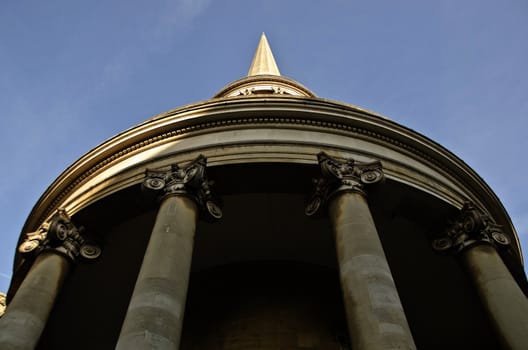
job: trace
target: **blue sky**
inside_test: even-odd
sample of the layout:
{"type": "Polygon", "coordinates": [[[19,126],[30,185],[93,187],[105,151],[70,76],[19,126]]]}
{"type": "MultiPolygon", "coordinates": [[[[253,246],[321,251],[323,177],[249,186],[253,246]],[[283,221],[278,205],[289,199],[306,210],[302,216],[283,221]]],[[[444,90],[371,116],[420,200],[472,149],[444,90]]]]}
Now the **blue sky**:
{"type": "Polygon", "coordinates": [[[314,1],[212,1],[205,0],[141,1],[20,1],[0,2],[0,158],[4,167],[0,177],[0,219],[3,225],[0,241],[0,291],[7,291],[16,239],[32,206],[52,181],[69,165],[89,150],[117,133],[159,113],[181,105],[207,99],[227,83],[246,75],[261,32],[266,33],[282,74],[295,79],[311,89],[319,96],[349,103],[378,112],[435,140],[456,154],[477,171],[498,195],[510,214],[520,236],[524,252],[528,252],[528,187],[525,180],[528,167],[526,163],[528,118],[528,4],[525,0],[407,1],[314,1]]]}

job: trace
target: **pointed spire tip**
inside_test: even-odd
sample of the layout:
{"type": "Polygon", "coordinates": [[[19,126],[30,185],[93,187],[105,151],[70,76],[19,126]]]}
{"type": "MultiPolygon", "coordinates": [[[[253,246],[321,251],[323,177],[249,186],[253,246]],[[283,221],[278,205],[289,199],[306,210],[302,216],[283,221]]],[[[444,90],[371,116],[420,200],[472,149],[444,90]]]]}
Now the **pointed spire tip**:
{"type": "Polygon", "coordinates": [[[280,76],[280,72],[274,58],[270,47],[264,32],[262,32],[260,40],[247,76],[264,75],[275,75],[280,76]]]}

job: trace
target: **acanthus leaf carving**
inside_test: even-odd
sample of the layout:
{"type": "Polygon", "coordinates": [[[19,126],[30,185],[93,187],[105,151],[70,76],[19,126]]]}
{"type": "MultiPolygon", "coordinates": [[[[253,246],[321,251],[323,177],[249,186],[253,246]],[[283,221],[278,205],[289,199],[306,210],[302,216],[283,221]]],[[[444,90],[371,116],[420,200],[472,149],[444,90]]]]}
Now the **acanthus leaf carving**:
{"type": "Polygon", "coordinates": [[[100,256],[101,252],[101,248],[96,244],[85,239],[82,234],[82,228],[78,228],[74,225],[64,209],[59,209],[49,220],[45,222],[34,232],[26,233],[26,238],[21,244],[18,249],[20,253],[37,255],[43,251],[55,251],[67,257],[71,260],[75,260],[80,256],[86,259],[94,259],[100,256]]]}
{"type": "Polygon", "coordinates": [[[318,153],[318,160],[321,170],[322,177],[313,180],[314,186],[314,192],[308,204],[305,209],[305,214],[309,216],[315,214],[318,210],[330,197],[339,192],[344,191],[351,191],[364,194],[364,186],[367,185],[381,182],[384,178],[381,162],[375,161],[366,163],[357,161],[353,159],[347,159],[341,160],[331,157],[324,152],[318,153]]]}
{"type": "Polygon", "coordinates": [[[181,166],[177,164],[172,165],[170,170],[166,171],[159,171],[147,170],[145,179],[142,186],[146,189],[152,190],[164,196],[173,195],[183,195],[192,198],[202,210],[206,211],[212,218],[217,219],[222,218],[222,211],[218,205],[214,203],[210,187],[212,183],[207,179],[206,172],[206,158],[202,155],[200,155],[185,166],[181,166]]]}
{"type": "Polygon", "coordinates": [[[435,250],[441,252],[459,252],[476,245],[481,244],[488,244],[498,248],[510,245],[510,239],[502,232],[501,227],[494,222],[491,217],[478,208],[472,202],[466,202],[460,212],[457,218],[444,232],[441,236],[433,240],[432,245],[435,250]]]}

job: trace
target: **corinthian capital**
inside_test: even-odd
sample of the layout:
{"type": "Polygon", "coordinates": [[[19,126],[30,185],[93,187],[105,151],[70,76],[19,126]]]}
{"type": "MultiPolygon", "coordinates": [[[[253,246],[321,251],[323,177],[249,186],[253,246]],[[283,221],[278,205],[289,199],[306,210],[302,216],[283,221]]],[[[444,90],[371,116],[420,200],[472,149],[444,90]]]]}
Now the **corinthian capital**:
{"type": "Polygon", "coordinates": [[[364,194],[364,186],[382,181],[384,177],[380,161],[375,161],[366,163],[357,161],[352,159],[339,160],[331,157],[322,151],[318,156],[318,160],[321,170],[322,177],[313,180],[315,189],[311,199],[305,210],[306,215],[313,215],[330,197],[339,192],[344,191],[349,191],[358,192],[364,194]]]}
{"type": "Polygon", "coordinates": [[[100,255],[101,249],[96,245],[88,241],[81,235],[81,231],[72,223],[70,218],[63,209],[59,209],[51,218],[50,220],[42,224],[37,231],[26,233],[26,238],[18,248],[19,252],[26,254],[32,253],[36,255],[45,250],[50,251],[54,251],[64,255],[73,260],[80,256],[87,259],[95,259],[100,255]]]}
{"type": "Polygon", "coordinates": [[[466,202],[461,210],[457,220],[449,226],[442,236],[434,240],[432,245],[435,250],[440,251],[452,251],[459,252],[472,246],[479,244],[488,244],[496,247],[507,246],[510,244],[509,238],[501,231],[500,226],[495,223],[490,217],[472,203],[466,202]]]}
{"type": "Polygon", "coordinates": [[[146,189],[154,191],[159,193],[163,196],[172,195],[183,195],[192,198],[202,210],[206,210],[213,218],[219,219],[222,215],[222,211],[212,200],[212,196],[209,182],[206,175],[206,159],[202,154],[190,163],[183,167],[176,164],[172,165],[170,170],[166,171],[157,171],[147,170],[145,179],[142,186],[146,189]]]}

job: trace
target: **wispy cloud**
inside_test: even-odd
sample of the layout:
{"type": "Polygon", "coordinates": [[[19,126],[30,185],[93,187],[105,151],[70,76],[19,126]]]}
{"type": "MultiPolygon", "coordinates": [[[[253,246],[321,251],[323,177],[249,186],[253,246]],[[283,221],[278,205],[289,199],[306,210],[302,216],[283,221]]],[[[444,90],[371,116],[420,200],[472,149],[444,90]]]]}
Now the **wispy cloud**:
{"type": "Polygon", "coordinates": [[[125,81],[130,73],[138,65],[146,61],[149,54],[156,53],[166,50],[173,45],[179,37],[183,37],[194,28],[195,20],[205,12],[211,3],[211,0],[167,0],[160,8],[157,12],[155,19],[147,26],[143,26],[137,33],[140,45],[134,46],[122,46],[111,55],[102,67],[98,80],[98,84],[92,94],[101,94],[110,89],[117,83],[125,81]]]}
{"type": "Polygon", "coordinates": [[[181,16],[186,19],[191,20],[202,13],[206,9],[210,2],[210,0],[181,0],[177,2],[177,3],[181,16]]]}
{"type": "Polygon", "coordinates": [[[149,35],[150,39],[167,40],[171,40],[178,32],[190,30],[195,19],[205,12],[211,1],[209,0],[180,0],[176,1],[170,1],[166,3],[165,11],[160,11],[160,14],[155,26],[151,27],[149,35]]]}
{"type": "Polygon", "coordinates": [[[9,274],[4,273],[0,272],[0,277],[6,279],[10,280],[11,279],[11,275],[9,274]]]}

